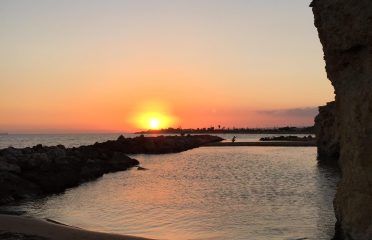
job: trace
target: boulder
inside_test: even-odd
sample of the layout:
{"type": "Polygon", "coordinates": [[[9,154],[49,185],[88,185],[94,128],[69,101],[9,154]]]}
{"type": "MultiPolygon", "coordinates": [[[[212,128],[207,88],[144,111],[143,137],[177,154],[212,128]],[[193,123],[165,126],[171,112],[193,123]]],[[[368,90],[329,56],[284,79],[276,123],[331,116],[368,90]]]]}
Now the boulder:
{"type": "Polygon", "coordinates": [[[20,167],[18,165],[10,163],[4,160],[0,159],[0,171],[7,172],[16,173],[20,173],[21,171],[20,167]]]}
{"type": "Polygon", "coordinates": [[[47,153],[48,158],[54,159],[57,158],[62,158],[66,156],[66,152],[65,148],[60,147],[56,146],[58,147],[51,147],[48,149],[46,155],[47,153]]]}
{"type": "Polygon", "coordinates": [[[42,193],[41,189],[35,184],[27,180],[26,180],[11,172],[4,171],[0,171],[0,204],[4,204],[9,203],[15,200],[20,199],[26,198],[38,195],[42,193]]]}

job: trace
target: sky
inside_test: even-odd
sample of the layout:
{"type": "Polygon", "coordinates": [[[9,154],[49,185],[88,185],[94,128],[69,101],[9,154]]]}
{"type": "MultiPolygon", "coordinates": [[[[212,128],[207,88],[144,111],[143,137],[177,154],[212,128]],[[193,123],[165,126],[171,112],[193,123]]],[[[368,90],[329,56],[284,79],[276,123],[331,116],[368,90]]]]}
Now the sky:
{"type": "Polygon", "coordinates": [[[309,0],[107,0],[103,1],[91,0],[23,0],[1,0],[0,8],[0,132],[20,133],[37,132],[128,132],[147,128],[146,121],[161,121],[160,127],[207,127],[219,125],[229,127],[274,127],[290,125],[299,126],[312,125],[318,106],[334,99],[333,89],[326,76],[322,50],[314,24],[309,0]]]}

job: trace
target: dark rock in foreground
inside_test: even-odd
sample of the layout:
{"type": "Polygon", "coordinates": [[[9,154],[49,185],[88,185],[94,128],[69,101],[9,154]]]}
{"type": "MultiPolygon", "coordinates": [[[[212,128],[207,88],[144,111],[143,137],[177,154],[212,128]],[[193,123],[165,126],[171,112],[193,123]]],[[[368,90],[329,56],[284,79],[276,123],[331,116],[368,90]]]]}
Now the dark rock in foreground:
{"type": "Polygon", "coordinates": [[[125,170],[140,163],[136,160],[131,158],[120,152],[107,151],[90,146],[67,149],[62,145],[51,147],[45,147],[38,144],[36,147],[20,149],[10,148],[0,150],[0,204],[43,194],[61,192],[67,188],[75,186],[82,182],[100,177],[105,173],[125,170]]]}
{"type": "Polygon", "coordinates": [[[0,240],[48,240],[47,238],[33,235],[29,235],[20,233],[8,232],[3,231],[1,232],[0,233],[0,240]]]}
{"type": "Polygon", "coordinates": [[[204,144],[223,140],[219,137],[204,135],[199,136],[188,136],[184,137],[174,136],[170,136],[125,138],[121,136],[118,140],[112,141],[74,148],[66,148],[61,145],[50,147],[39,145],[29,148],[18,149],[10,147],[0,150],[0,204],[8,203],[17,200],[50,193],[57,193],[86,181],[98,178],[106,173],[125,170],[140,163],[136,160],[124,155],[131,153],[166,153],[179,152],[200,146],[204,144]]]}

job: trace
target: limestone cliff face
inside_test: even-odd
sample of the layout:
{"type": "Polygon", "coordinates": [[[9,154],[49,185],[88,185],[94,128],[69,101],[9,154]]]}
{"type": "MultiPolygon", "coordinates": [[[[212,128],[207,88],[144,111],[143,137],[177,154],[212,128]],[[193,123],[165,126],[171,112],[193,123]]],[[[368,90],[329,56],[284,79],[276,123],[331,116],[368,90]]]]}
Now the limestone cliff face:
{"type": "Polygon", "coordinates": [[[338,161],[339,155],[339,137],[338,124],[336,118],[336,105],[334,101],[328,103],[324,106],[319,106],[319,113],[315,119],[315,129],[317,140],[318,160],[322,163],[335,164],[336,166],[338,161]]]}
{"type": "Polygon", "coordinates": [[[372,240],[372,0],[313,0],[312,6],[315,18],[315,24],[318,30],[325,57],[327,74],[335,89],[336,97],[336,114],[339,125],[340,151],[339,163],[342,173],[342,179],[338,187],[334,204],[337,220],[338,237],[345,239],[372,240]]]}

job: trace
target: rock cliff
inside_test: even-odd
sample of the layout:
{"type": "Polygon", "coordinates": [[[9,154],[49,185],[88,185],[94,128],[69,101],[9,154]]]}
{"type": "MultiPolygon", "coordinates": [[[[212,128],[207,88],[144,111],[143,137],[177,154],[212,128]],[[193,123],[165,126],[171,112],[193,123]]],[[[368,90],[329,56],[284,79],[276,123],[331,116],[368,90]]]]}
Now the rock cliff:
{"type": "Polygon", "coordinates": [[[318,159],[320,163],[324,163],[337,165],[338,160],[339,156],[339,135],[338,124],[336,120],[336,106],[334,101],[328,103],[324,106],[319,106],[319,113],[315,119],[315,128],[317,143],[318,159]]]}
{"type": "Polygon", "coordinates": [[[337,107],[335,113],[337,117],[340,143],[340,154],[339,163],[342,173],[342,178],[338,187],[334,203],[337,221],[336,238],[342,239],[365,240],[372,239],[372,0],[314,0],[311,5],[314,13],[316,25],[325,56],[327,74],[335,89],[337,107]]]}

